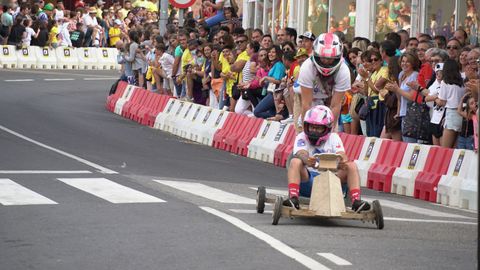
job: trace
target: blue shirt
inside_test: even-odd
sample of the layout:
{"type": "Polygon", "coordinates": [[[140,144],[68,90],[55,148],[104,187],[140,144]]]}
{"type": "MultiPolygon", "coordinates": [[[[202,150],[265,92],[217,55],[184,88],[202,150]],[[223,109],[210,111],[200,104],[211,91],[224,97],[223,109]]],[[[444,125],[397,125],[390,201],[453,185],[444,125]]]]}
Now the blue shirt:
{"type": "Polygon", "coordinates": [[[276,80],[281,80],[286,74],[285,67],[282,61],[277,61],[268,72],[268,77],[272,77],[276,80]]]}

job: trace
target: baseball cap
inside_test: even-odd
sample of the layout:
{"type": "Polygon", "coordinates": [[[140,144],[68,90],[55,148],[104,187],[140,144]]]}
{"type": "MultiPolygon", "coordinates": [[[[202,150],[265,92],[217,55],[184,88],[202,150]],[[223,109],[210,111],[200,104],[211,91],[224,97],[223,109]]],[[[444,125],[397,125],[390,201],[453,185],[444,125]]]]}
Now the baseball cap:
{"type": "Polygon", "coordinates": [[[102,0],[98,0],[97,3],[97,5],[103,5],[106,3],[102,0]]]}
{"type": "Polygon", "coordinates": [[[88,12],[91,13],[97,13],[97,11],[95,7],[90,7],[88,12]]]}
{"type": "Polygon", "coordinates": [[[53,11],[54,7],[51,3],[49,3],[45,5],[43,9],[47,11],[53,11]]]}
{"type": "Polygon", "coordinates": [[[119,19],[115,19],[114,22],[116,25],[121,25],[122,23],[119,19]]]}
{"type": "Polygon", "coordinates": [[[298,49],[298,50],[294,58],[297,59],[303,56],[309,57],[308,56],[308,54],[305,48],[302,48],[298,49]]]}
{"type": "Polygon", "coordinates": [[[305,38],[309,39],[313,41],[316,39],[315,35],[313,33],[306,31],[308,32],[306,32],[299,36],[300,39],[305,38]]]}

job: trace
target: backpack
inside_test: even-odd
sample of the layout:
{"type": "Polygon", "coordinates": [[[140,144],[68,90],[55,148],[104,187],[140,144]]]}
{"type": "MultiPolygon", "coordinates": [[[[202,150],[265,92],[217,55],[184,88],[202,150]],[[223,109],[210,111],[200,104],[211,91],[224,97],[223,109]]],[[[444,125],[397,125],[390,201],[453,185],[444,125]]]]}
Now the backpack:
{"type": "Polygon", "coordinates": [[[113,83],[109,91],[109,95],[108,93],[109,96],[115,93],[119,82],[120,82],[120,79],[119,79],[113,83]]]}

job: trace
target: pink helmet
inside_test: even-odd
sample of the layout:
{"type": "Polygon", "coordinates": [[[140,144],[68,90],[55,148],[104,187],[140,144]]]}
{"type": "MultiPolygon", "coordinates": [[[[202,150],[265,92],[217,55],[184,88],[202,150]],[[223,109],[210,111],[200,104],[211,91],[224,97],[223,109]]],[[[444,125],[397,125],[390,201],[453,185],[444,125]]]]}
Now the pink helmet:
{"type": "Polygon", "coordinates": [[[336,72],[340,68],[342,61],[343,45],[339,38],[335,34],[331,33],[324,33],[319,36],[314,42],[313,47],[313,54],[311,58],[317,69],[321,75],[325,76],[329,76],[336,72]]]}
{"type": "Polygon", "coordinates": [[[327,140],[329,136],[332,129],[332,125],[334,120],[334,117],[332,112],[327,106],[323,105],[317,105],[306,112],[304,122],[304,131],[309,140],[312,145],[319,146],[323,142],[327,140]],[[323,126],[326,128],[320,133],[319,133],[310,128],[313,126],[323,126]]]}

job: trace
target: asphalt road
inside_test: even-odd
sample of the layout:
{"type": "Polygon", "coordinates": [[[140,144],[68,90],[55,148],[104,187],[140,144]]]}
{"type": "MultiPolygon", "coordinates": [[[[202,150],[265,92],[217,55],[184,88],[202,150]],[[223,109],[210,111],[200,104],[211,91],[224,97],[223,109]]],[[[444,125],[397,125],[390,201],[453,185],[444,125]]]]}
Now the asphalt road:
{"type": "Polygon", "coordinates": [[[113,71],[14,71],[0,70],[0,269],[293,269],[477,269],[477,213],[445,207],[405,197],[363,189],[365,198],[381,200],[385,219],[385,229],[377,230],[374,225],[355,221],[304,219],[281,219],[278,226],[271,226],[270,205],[264,215],[254,213],[255,187],[260,185],[279,190],[286,190],[284,169],[186,141],[154,129],[144,127],[106,111],[104,107],[106,94],[116,75],[113,71]]]}

